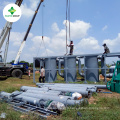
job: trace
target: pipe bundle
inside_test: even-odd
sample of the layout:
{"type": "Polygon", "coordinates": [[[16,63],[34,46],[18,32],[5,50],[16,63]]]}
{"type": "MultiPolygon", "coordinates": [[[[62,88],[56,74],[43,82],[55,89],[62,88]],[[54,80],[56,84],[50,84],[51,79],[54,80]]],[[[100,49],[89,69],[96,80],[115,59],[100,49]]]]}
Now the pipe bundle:
{"type": "Polygon", "coordinates": [[[88,104],[88,100],[84,97],[90,98],[93,92],[97,92],[97,89],[105,89],[106,87],[106,85],[102,85],[86,84],[59,84],[51,83],[53,84],[45,83],[37,83],[36,85],[39,87],[22,86],[20,89],[20,91],[16,91],[12,93],[8,93],[3,91],[1,92],[0,93],[0,99],[9,103],[14,104],[16,109],[21,109],[26,108],[26,111],[28,111],[27,107],[30,108],[31,112],[33,110],[42,111],[40,112],[45,113],[49,112],[49,113],[54,115],[55,113],[52,111],[60,111],[64,110],[67,106],[79,105],[84,104],[88,104]],[[17,105],[19,108],[16,107],[17,105]]]}

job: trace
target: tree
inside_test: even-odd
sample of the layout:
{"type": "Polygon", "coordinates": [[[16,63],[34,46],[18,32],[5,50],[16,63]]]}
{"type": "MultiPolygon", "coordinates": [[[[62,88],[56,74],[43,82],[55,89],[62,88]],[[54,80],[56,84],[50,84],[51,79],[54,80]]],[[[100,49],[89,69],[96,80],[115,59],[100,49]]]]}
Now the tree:
{"type": "Polygon", "coordinates": [[[25,61],[21,61],[18,63],[27,63],[28,67],[29,66],[29,62],[25,61]]]}
{"type": "Polygon", "coordinates": [[[11,62],[8,63],[10,64],[14,63],[14,61],[13,59],[11,62]]]}
{"type": "Polygon", "coordinates": [[[33,63],[30,63],[29,66],[32,67],[33,67],[33,63]]]}

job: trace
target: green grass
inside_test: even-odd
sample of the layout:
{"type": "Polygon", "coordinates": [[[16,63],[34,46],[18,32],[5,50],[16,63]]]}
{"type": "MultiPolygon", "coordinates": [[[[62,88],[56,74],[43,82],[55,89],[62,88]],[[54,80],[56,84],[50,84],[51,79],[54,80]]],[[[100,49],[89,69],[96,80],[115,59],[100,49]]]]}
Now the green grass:
{"type": "Polygon", "coordinates": [[[119,120],[120,118],[120,98],[98,98],[98,102],[95,104],[91,104],[87,106],[79,107],[81,106],[77,107],[79,106],[75,107],[69,107],[64,111],[63,111],[61,115],[55,119],[53,120],[82,120],[80,119],[85,120],[119,120]],[[77,113],[78,112],[80,112],[82,116],[83,117],[78,116],[77,113]]]}
{"type": "Polygon", "coordinates": [[[14,111],[12,107],[8,104],[3,102],[0,102],[0,116],[2,112],[3,113],[6,113],[6,118],[3,120],[39,120],[39,117],[34,115],[35,114],[30,113],[28,114],[24,114],[20,112],[16,111],[14,111]]]}
{"type": "Polygon", "coordinates": [[[5,120],[20,120],[21,113],[19,112],[14,111],[11,106],[6,103],[2,102],[0,102],[0,115],[2,113],[6,113],[6,117],[5,120]]]}

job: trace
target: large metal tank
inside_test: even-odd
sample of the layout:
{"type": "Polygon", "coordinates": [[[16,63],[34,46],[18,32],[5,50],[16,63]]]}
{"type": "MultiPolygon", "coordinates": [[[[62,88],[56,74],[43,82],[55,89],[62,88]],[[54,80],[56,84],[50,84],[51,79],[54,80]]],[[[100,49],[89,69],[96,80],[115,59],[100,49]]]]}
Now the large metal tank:
{"type": "Polygon", "coordinates": [[[87,67],[86,74],[86,80],[95,82],[99,82],[99,70],[95,68],[98,68],[98,61],[97,56],[86,56],[85,59],[85,64],[84,62],[86,69],[87,67]]]}
{"type": "Polygon", "coordinates": [[[73,56],[69,57],[65,57],[64,60],[64,80],[67,82],[75,82],[76,80],[76,57],[71,57],[73,56]]]}
{"type": "Polygon", "coordinates": [[[56,62],[56,58],[46,58],[45,61],[45,81],[48,82],[54,82],[55,81],[57,77],[57,74],[56,65],[57,67],[56,62]]]}

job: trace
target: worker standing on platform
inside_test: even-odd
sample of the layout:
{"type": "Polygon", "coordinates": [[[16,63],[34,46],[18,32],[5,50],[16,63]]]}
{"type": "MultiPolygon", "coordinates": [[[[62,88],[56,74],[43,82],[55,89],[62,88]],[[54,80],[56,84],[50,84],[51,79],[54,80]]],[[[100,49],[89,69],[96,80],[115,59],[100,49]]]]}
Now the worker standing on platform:
{"type": "Polygon", "coordinates": [[[44,78],[45,80],[45,68],[44,70],[43,66],[41,66],[40,77],[39,76],[39,81],[41,84],[41,78],[43,83],[45,82],[44,78]]]}
{"type": "Polygon", "coordinates": [[[104,53],[102,54],[106,54],[111,52],[110,51],[105,42],[103,45],[104,49],[104,53]]]}
{"type": "Polygon", "coordinates": [[[69,43],[71,44],[66,46],[70,47],[70,51],[69,55],[73,55],[73,51],[74,47],[73,41],[72,41],[69,43]]]}

